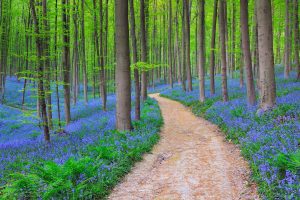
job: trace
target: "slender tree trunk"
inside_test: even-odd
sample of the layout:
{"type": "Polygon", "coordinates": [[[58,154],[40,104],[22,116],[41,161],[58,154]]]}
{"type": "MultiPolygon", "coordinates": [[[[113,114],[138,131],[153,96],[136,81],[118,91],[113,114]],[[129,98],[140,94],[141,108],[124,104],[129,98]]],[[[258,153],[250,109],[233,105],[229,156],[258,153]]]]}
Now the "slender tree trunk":
{"type": "MultiPolygon", "coordinates": [[[[140,0],[140,16],[141,42],[141,61],[147,63],[147,47],[146,32],[146,28],[145,9],[145,0],[140,0]]],[[[147,98],[147,73],[144,69],[142,72],[141,79],[141,95],[142,101],[145,101],[147,98]]]]}
{"type": "Polygon", "coordinates": [[[202,1],[198,1],[198,18],[199,24],[198,41],[199,39],[198,48],[199,54],[198,56],[199,64],[198,68],[199,72],[198,71],[199,77],[199,91],[200,89],[199,95],[200,93],[199,98],[200,102],[204,102],[205,100],[205,0],[200,0],[202,1]]]}
{"type": "Polygon", "coordinates": [[[116,58],[117,62],[116,69],[116,86],[117,90],[116,119],[116,128],[122,131],[131,129],[131,103],[130,68],[129,45],[129,38],[128,15],[128,0],[115,0],[115,16],[116,22],[115,20],[116,40],[116,58]]]}
{"type": "Polygon", "coordinates": [[[176,50],[177,63],[178,77],[177,77],[178,79],[178,83],[181,83],[182,81],[182,69],[181,71],[182,66],[180,61],[182,60],[180,48],[179,41],[179,32],[178,15],[178,11],[179,13],[178,9],[179,5],[178,7],[178,0],[177,0],[176,7],[176,15],[175,20],[176,32],[175,30],[176,38],[176,45],[175,43],[176,48],[177,52],[176,50]]]}
{"type": "Polygon", "coordinates": [[[184,12],[185,18],[184,16],[185,22],[185,28],[184,26],[185,32],[185,42],[186,50],[185,54],[186,58],[186,71],[188,86],[188,91],[192,91],[193,90],[192,85],[191,65],[190,58],[190,23],[189,0],[184,0],[184,12]]]}
{"type": "Polygon", "coordinates": [[[215,93],[215,49],[216,31],[216,27],[218,8],[218,0],[214,0],[214,9],[212,31],[211,45],[210,56],[210,91],[211,95],[214,95],[215,93]]]}
{"type": "Polygon", "coordinates": [[[85,0],[81,0],[81,51],[82,53],[81,58],[82,64],[83,80],[83,84],[84,100],[86,105],[88,102],[88,81],[87,68],[86,59],[85,42],[85,17],[84,12],[85,14],[85,10],[84,3],[85,5],[85,0]]]}
{"type": "Polygon", "coordinates": [[[247,100],[250,105],[254,105],[256,100],[255,94],[255,90],[253,77],[252,66],[251,56],[250,45],[249,33],[248,18],[248,0],[241,0],[240,3],[241,26],[242,42],[242,46],[244,62],[246,71],[247,81],[247,100]]]}
{"type": "Polygon", "coordinates": [[[299,52],[299,47],[300,43],[299,36],[299,23],[298,6],[299,8],[298,2],[299,4],[298,0],[294,0],[295,17],[294,24],[294,30],[295,50],[295,63],[297,70],[297,78],[299,81],[300,77],[300,69],[299,52]]]}
{"type": "Polygon", "coordinates": [[[69,26],[70,22],[69,15],[69,9],[70,5],[69,0],[62,0],[62,12],[63,32],[63,40],[64,44],[63,49],[63,60],[62,58],[63,65],[63,69],[64,89],[64,102],[65,108],[64,106],[65,112],[65,116],[66,124],[69,124],[71,120],[70,105],[70,30],[69,26]]]}
{"type": "MultiPolygon", "coordinates": [[[[240,82],[240,88],[243,88],[244,84],[244,58],[243,51],[241,51],[240,56],[240,78],[239,76],[240,80],[239,78],[240,82]]],[[[243,49],[242,42],[242,36],[241,34],[240,41],[240,48],[243,49]]]]}
{"type": "Polygon", "coordinates": [[[106,82],[104,65],[104,44],[103,40],[104,36],[103,27],[103,0],[99,0],[99,2],[100,8],[99,6],[100,13],[99,11],[100,19],[100,56],[100,92],[102,100],[102,107],[105,112],[106,110],[107,99],[106,82]]]}
{"type": "Polygon", "coordinates": [[[39,26],[39,20],[36,13],[35,4],[34,0],[30,0],[30,7],[35,27],[36,39],[37,52],[38,62],[38,73],[37,77],[38,81],[38,99],[39,105],[41,109],[43,125],[44,133],[44,137],[45,141],[49,143],[50,141],[49,127],[48,125],[47,110],[45,96],[44,85],[43,78],[44,80],[44,75],[43,71],[44,67],[43,56],[43,44],[41,36],[40,37],[41,34],[39,26]]]}
{"type": "Polygon", "coordinates": [[[56,0],[55,7],[56,14],[55,17],[55,27],[54,44],[54,58],[55,74],[56,88],[55,86],[56,94],[57,111],[58,115],[58,125],[61,130],[61,115],[59,94],[58,77],[58,70],[57,53],[58,55],[57,48],[57,42],[58,22],[58,0],[56,0]]]}
{"type": "Polygon", "coordinates": [[[76,0],[73,0],[73,14],[74,32],[74,38],[73,61],[73,103],[75,104],[77,103],[78,93],[79,88],[78,83],[79,64],[79,60],[78,37],[78,6],[76,0]]]}
{"type": "Polygon", "coordinates": [[[187,69],[186,62],[187,59],[186,54],[187,54],[186,47],[186,36],[184,35],[188,34],[186,32],[186,22],[185,17],[186,19],[185,11],[186,13],[185,4],[184,0],[183,3],[182,22],[182,86],[184,91],[186,91],[186,74],[187,72],[186,67],[187,69]]]}
{"type": "Polygon", "coordinates": [[[228,97],[227,82],[227,73],[226,50],[225,27],[225,23],[224,4],[224,0],[219,0],[219,25],[220,37],[221,53],[222,77],[222,91],[223,101],[226,102],[228,101],[228,97]]]}
{"type": "MultiPolygon", "coordinates": [[[[135,23],[134,4],[134,0],[129,0],[130,6],[130,31],[132,44],[133,56],[133,63],[137,63],[138,58],[137,57],[137,49],[135,29],[135,23]]],[[[140,86],[139,77],[139,73],[138,69],[135,68],[134,71],[135,89],[135,118],[136,120],[140,120],[140,86]]]]}
{"type": "Polygon", "coordinates": [[[276,91],[275,78],[274,67],[273,44],[273,36],[272,21],[271,4],[271,0],[256,0],[257,6],[257,12],[258,34],[258,51],[259,49],[260,83],[261,89],[260,96],[261,94],[260,101],[260,109],[264,111],[274,107],[276,100],[276,91]]]}
{"type": "Polygon", "coordinates": [[[232,34],[231,32],[232,40],[232,45],[231,49],[232,47],[231,58],[231,64],[232,74],[231,78],[234,78],[234,73],[236,69],[236,58],[235,56],[236,52],[235,54],[236,38],[236,5],[234,0],[232,3],[232,34]]]}
{"type": "Polygon", "coordinates": [[[289,21],[290,23],[289,17],[290,19],[290,12],[289,8],[290,0],[285,0],[285,7],[286,5],[285,12],[285,38],[284,61],[284,78],[287,79],[289,78],[290,60],[290,25],[289,21]]]}
{"type": "Polygon", "coordinates": [[[168,42],[168,46],[169,62],[169,83],[171,88],[173,88],[173,69],[172,71],[173,66],[172,59],[173,61],[172,56],[172,51],[173,53],[172,48],[172,0],[169,0],[169,27],[168,42]]]}

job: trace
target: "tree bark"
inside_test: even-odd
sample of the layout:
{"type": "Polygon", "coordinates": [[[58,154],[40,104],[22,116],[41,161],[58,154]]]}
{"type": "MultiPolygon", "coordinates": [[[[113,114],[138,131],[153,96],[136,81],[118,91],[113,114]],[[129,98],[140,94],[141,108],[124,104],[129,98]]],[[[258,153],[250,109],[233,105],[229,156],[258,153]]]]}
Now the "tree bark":
{"type": "Polygon", "coordinates": [[[43,126],[44,132],[44,138],[47,143],[51,142],[50,141],[50,138],[48,122],[47,113],[47,109],[45,97],[44,83],[43,78],[44,80],[44,75],[43,71],[44,67],[43,56],[43,44],[41,36],[41,33],[39,25],[39,21],[38,17],[36,13],[35,4],[34,0],[30,0],[30,7],[32,14],[33,21],[35,26],[36,40],[37,51],[38,63],[37,71],[38,73],[37,77],[38,81],[38,99],[39,105],[41,109],[43,126]]]}
{"type": "MultiPolygon", "coordinates": [[[[147,47],[146,32],[146,28],[145,9],[145,0],[140,0],[140,16],[141,42],[141,61],[147,63],[147,47]]],[[[147,73],[144,69],[142,72],[141,79],[141,95],[142,101],[145,101],[147,98],[147,84],[148,86],[147,79],[147,73]]]]}
{"type": "Polygon", "coordinates": [[[130,130],[131,128],[131,91],[130,68],[129,45],[129,38],[128,15],[128,0],[115,0],[115,15],[116,45],[116,59],[117,63],[116,68],[116,87],[117,91],[116,120],[116,128],[121,131],[130,130]]]}
{"type": "Polygon", "coordinates": [[[173,88],[173,69],[172,71],[173,66],[172,59],[173,61],[172,56],[172,51],[173,53],[172,48],[172,0],[169,0],[169,25],[168,42],[168,47],[169,63],[169,83],[171,88],[173,88]]]}
{"type": "Polygon", "coordinates": [[[103,40],[104,36],[103,27],[103,1],[101,0],[99,0],[99,5],[100,27],[100,44],[99,42],[100,48],[100,85],[100,91],[102,102],[102,107],[105,112],[106,110],[107,99],[106,82],[104,65],[104,44],[103,40]]]}
{"type": "Polygon", "coordinates": [[[65,116],[66,124],[69,124],[71,120],[70,105],[70,30],[69,23],[70,25],[69,13],[69,9],[70,5],[69,0],[62,0],[62,12],[63,32],[63,43],[64,41],[63,50],[63,57],[62,61],[63,65],[63,70],[64,90],[64,94],[65,116]]]}
{"type": "Polygon", "coordinates": [[[220,0],[219,3],[219,26],[220,36],[221,54],[221,59],[222,83],[222,91],[223,101],[226,102],[228,101],[228,97],[227,82],[227,71],[226,52],[225,27],[225,17],[224,12],[225,8],[224,4],[224,0],[220,0]]]}
{"type": "Polygon", "coordinates": [[[81,0],[81,47],[82,57],[81,55],[82,62],[83,80],[83,84],[84,100],[86,105],[88,102],[88,79],[87,70],[86,59],[85,42],[85,16],[84,14],[85,10],[84,3],[85,5],[85,0],[81,0]]]}
{"type": "Polygon", "coordinates": [[[286,5],[285,12],[285,38],[284,61],[284,78],[287,79],[289,78],[290,64],[290,19],[289,21],[290,16],[289,12],[290,12],[289,8],[290,2],[290,0],[285,0],[285,7],[286,5]]]}
{"type": "MultiPolygon", "coordinates": [[[[134,4],[134,0],[129,0],[130,8],[130,25],[131,23],[130,32],[132,44],[133,59],[133,63],[137,63],[138,59],[137,56],[137,49],[135,29],[135,23],[134,4]]],[[[135,68],[134,71],[135,90],[135,118],[136,120],[140,120],[140,88],[139,73],[138,69],[135,68]]]]}
{"type": "Polygon", "coordinates": [[[198,56],[199,64],[198,68],[199,72],[198,71],[199,77],[199,100],[200,102],[204,102],[205,100],[205,0],[200,0],[202,1],[198,1],[198,20],[199,24],[198,41],[199,41],[198,46],[199,55],[198,56]]]}
{"type": "Polygon", "coordinates": [[[185,54],[186,58],[186,74],[188,87],[188,91],[192,91],[193,90],[192,85],[191,65],[190,56],[190,23],[189,0],[184,0],[184,12],[185,18],[184,16],[185,24],[185,28],[184,26],[185,32],[185,36],[184,34],[185,40],[185,44],[186,50],[185,54]]]}
{"type": "Polygon", "coordinates": [[[211,45],[210,56],[210,91],[211,95],[214,95],[215,93],[215,49],[216,31],[216,27],[218,8],[218,0],[215,0],[214,3],[214,9],[212,31],[211,45]]]}
{"type": "Polygon", "coordinates": [[[258,34],[258,43],[259,57],[259,61],[260,71],[259,69],[260,77],[260,85],[261,89],[260,96],[260,108],[263,112],[275,106],[276,100],[276,91],[275,78],[274,67],[273,44],[273,36],[272,21],[271,4],[271,0],[256,0],[257,6],[257,12],[258,34]]]}
{"type": "Polygon", "coordinates": [[[299,8],[298,2],[299,4],[298,0],[294,0],[295,17],[294,24],[294,35],[295,45],[295,63],[297,70],[297,78],[299,81],[300,77],[300,69],[299,52],[299,47],[300,43],[299,36],[299,23],[298,6],[299,8]]]}
{"type": "Polygon", "coordinates": [[[241,26],[242,42],[242,46],[244,62],[245,67],[246,71],[247,83],[247,100],[250,105],[254,105],[256,100],[255,94],[255,90],[253,77],[252,66],[251,56],[250,45],[249,33],[248,18],[248,0],[241,0],[240,3],[241,26]]]}

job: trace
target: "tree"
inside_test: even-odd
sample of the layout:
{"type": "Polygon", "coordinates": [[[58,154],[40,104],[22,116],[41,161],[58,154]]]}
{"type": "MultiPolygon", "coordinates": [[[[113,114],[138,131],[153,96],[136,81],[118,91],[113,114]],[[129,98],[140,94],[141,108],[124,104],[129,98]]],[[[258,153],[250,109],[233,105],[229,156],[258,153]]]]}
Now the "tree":
{"type": "Polygon", "coordinates": [[[199,54],[198,56],[199,60],[199,64],[198,68],[199,72],[199,84],[200,94],[199,98],[200,102],[204,102],[205,100],[205,0],[200,0],[202,1],[198,1],[198,15],[199,27],[198,38],[199,42],[198,44],[199,54]]]}
{"type": "Polygon", "coordinates": [[[115,19],[116,41],[116,62],[117,60],[116,69],[116,93],[117,97],[116,112],[116,128],[122,131],[131,129],[131,91],[130,68],[129,45],[129,38],[128,15],[128,0],[115,0],[115,19]]]}
{"type": "Polygon", "coordinates": [[[248,15],[248,0],[241,0],[240,3],[241,24],[242,44],[243,55],[246,72],[247,90],[247,100],[250,105],[254,105],[256,100],[255,95],[255,90],[253,77],[252,66],[251,56],[250,47],[249,34],[248,15]]]}
{"type": "Polygon", "coordinates": [[[34,0],[30,0],[30,7],[35,28],[36,40],[37,53],[37,57],[38,61],[37,62],[38,66],[37,69],[38,91],[38,96],[39,106],[41,107],[41,111],[43,124],[44,134],[44,138],[46,142],[50,142],[50,138],[48,122],[46,103],[45,97],[44,82],[44,68],[43,55],[44,51],[43,46],[42,36],[41,34],[42,32],[39,25],[40,25],[40,20],[37,15],[34,0]]]}
{"type": "Polygon", "coordinates": [[[99,8],[100,14],[99,12],[100,20],[100,41],[99,45],[100,49],[100,59],[99,57],[100,63],[100,92],[102,100],[102,107],[105,112],[106,108],[107,101],[106,82],[104,65],[104,45],[103,38],[104,40],[103,22],[103,1],[101,0],[99,0],[99,8]]]}
{"type": "Polygon", "coordinates": [[[70,30],[69,23],[70,25],[69,9],[70,5],[69,0],[62,0],[62,12],[63,32],[63,52],[62,61],[63,71],[64,91],[64,99],[65,119],[67,124],[69,124],[71,120],[70,105],[70,30]]]}
{"type": "Polygon", "coordinates": [[[191,71],[190,52],[190,13],[189,4],[189,0],[183,0],[183,6],[184,14],[183,12],[184,18],[184,27],[183,27],[185,32],[184,36],[185,44],[185,53],[186,59],[185,57],[186,64],[185,62],[186,68],[186,74],[188,85],[188,91],[192,91],[192,78],[191,71]]]}
{"type": "Polygon", "coordinates": [[[260,85],[261,89],[260,96],[260,108],[263,112],[275,106],[276,100],[276,89],[275,80],[273,50],[273,36],[272,19],[271,4],[271,0],[256,0],[257,6],[257,12],[258,34],[258,41],[259,61],[260,71],[259,69],[260,79],[260,85]]]}
{"type": "MultiPolygon", "coordinates": [[[[133,63],[137,63],[138,60],[136,39],[135,28],[135,24],[134,5],[134,0],[129,0],[130,8],[130,25],[131,23],[130,32],[132,44],[133,58],[133,63]]],[[[139,72],[137,68],[135,68],[134,71],[135,90],[135,119],[138,120],[140,119],[140,85],[139,76],[139,72]]]]}
{"type": "Polygon", "coordinates": [[[298,0],[294,0],[295,17],[294,24],[294,33],[295,49],[295,63],[297,70],[297,78],[299,81],[300,77],[300,69],[299,52],[299,47],[300,43],[299,36],[299,22],[298,5],[298,0]]]}
{"type": "Polygon", "coordinates": [[[45,0],[42,1],[43,25],[45,30],[44,31],[45,39],[44,37],[43,43],[44,47],[45,67],[45,77],[47,81],[45,81],[45,92],[47,104],[47,112],[48,118],[49,128],[52,128],[52,101],[51,97],[50,78],[50,72],[51,74],[50,67],[50,38],[49,36],[50,28],[48,24],[47,7],[47,1],[45,0]]]}
{"type": "Polygon", "coordinates": [[[219,3],[219,25],[220,37],[221,53],[222,77],[222,91],[223,101],[226,102],[228,101],[227,81],[227,73],[226,50],[225,30],[225,16],[224,12],[225,8],[224,0],[220,0],[219,3]]]}
{"type": "Polygon", "coordinates": [[[86,63],[85,38],[85,16],[84,14],[85,10],[84,8],[85,0],[81,0],[81,55],[82,63],[83,77],[83,81],[84,99],[85,103],[89,102],[88,101],[88,83],[87,68],[86,63]]]}
{"type": "Polygon", "coordinates": [[[78,5],[76,0],[73,0],[73,14],[74,32],[74,39],[73,58],[73,100],[74,104],[76,104],[79,93],[79,71],[79,51],[78,44],[79,46],[78,38],[79,34],[78,33],[78,5]]]}
{"type": "Polygon", "coordinates": [[[211,42],[210,59],[210,91],[211,95],[214,95],[215,93],[215,48],[216,28],[217,16],[218,4],[218,0],[214,0],[214,9],[212,25],[212,35],[211,42]]]}
{"type": "Polygon", "coordinates": [[[168,42],[168,46],[169,62],[169,83],[171,88],[173,88],[173,77],[172,79],[173,74],[172,67],[173,69],[172,58],[173,60],[172,51],[173,53],[172,48],[172,0],[169,0],[169,27],[168,42]]]}
{"type": "MultiPolygon", "coordinates": [[[[141,40],[141,61],[145,63],[147,63],[147,49],[146,30],[146,26],[145,7],[145,0],[140,0],[140,22],[141,40]]],[[[144,70],[143,69],[141,76],[141,96],[143,101],[147,99],[147,84],[148,86],[147,79],[147,72],[144,70]]]]}
{"type": "Polygon", "coordinates": [[[285,12],[285,38],[284,61],[284,77],[285,79],[289,78],[290,64],[290,8],[289,10],[290,4],[290,0],[285,0],[285,7],[286,5],[285,12]]]}

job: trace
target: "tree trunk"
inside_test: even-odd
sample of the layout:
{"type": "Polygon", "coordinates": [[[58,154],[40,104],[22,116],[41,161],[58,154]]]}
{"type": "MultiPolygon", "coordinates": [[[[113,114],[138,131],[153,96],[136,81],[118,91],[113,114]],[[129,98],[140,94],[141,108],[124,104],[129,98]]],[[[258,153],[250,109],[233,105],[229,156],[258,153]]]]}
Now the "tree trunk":
{"type": "Polygon", "coordinates": [[[85,16],[84,14],[85,10],[84,8],[85,0],[81,0],[81,47],[82,57],[81,55],[82,62],[83,80],[83,84],[84,100],[86,105],[88,102],[88,79],[87,70],[86,59],[85,42],[85,16]]]}
{"type": "Polygon", "coordinates": [[[121,131],[130,130],[131,128],[131,93],[130,67],[129,46],[128,9],[128,0],[115,0],[115,16],[116,22],[115,20],[116,40],[116,62],[117,60],[116,69],[116,87],[117,91],[116,118],[116,128],[121,131]]]}
{"type": "MultiPolygon", "coordinates": [[[[146,32],[146,28],[145,9],[145,0],[140,0],[140,16],[141,42],[141,61],[147,63],[147,47],[146,32]]],[[[142,101],[145,101],[147,98],[147,73],[144,69],[142,72],[141,82],[142,80],[141,87],[141,93],[142,101]]]]}
{"type": "Polygon", "coordinates": [[[99,42],[100,48],[100,85],[100,92],[102,100],[102,107],[105,112],[106,110],[107,99],[106,88],[106,82],[104,64],[104,44],[103,40],[104,36],[103,27],[103,1],[101,0],[99,0],[99,7],[100,13],[99,11],[100,19],[100,44],[99,42]]]}
{"type": "Polygon", "coordinates": [[[231,74],[231,78],[234,78],[234,73],[236,69],[236,64],[235,59],[236,61],[235,53],[236,55],[235,51],[236,39],[235,35],[236,37],[236,8],[235,1],[233,1],[232,4],[232,30],[231,34],[232,38],[232,45],[231,49],[232,47],[231,58],[231,67],[232,71],[231,74]]]}
{"type": "Polygon", "coordinates": [[[192,85],[191,65],[190,58],[190,25],[189,4],[189,0],[184,0],[184,12],[185,18],[184,16],[185,24],[185,28],[184,26],[185,32],[185,44],[186,50],[185,54],[186,58],[186,74],[188,85],[188,91],[192,91],[193,90],[192,85]]]}
{"type": "Polygon", "coordinates": [[[221,62],[222,68],[221,66],[222,76],[222,91],[223,101],[226,102],[228,101],[228,97],[227,82],[227,71],[226,52],[225,27],[225,23],[224,4],[224,0],[220,0],[219,3],[219,26],[220,36],[221,54],[221,62]]]}
{"type": "Polygon", "coordinates": [[[55,7],[55,13],[56,11],[55,20],[55,27],[54,44],[54,59],[55,73],[56,89],[55,87],[56,93],[56,101],[57,105],[58,121],[58,125],[61,130],[61,118],[60,103],[59,94],[58,77],[58,71],[57,52],[57,39],[58,25],[57,27],[58,21],[58,0],[56,0],[55,7]]]}
{"type": "Polygon", "coordinates": [[[202,1],[198,1],[198,18],[199,24],[198,41],[199,39],[198,48],[199,54],[198,56],[199,64],[198,68],[199,72],[198,71],[199,77],[199,100],[200,102],[204,102],[205,100],[205,0],[200,0],[202,1]]]}
{"type": "Polygon", "coordinates": [[[188,34],[186,32],[186,22],[185,17],[186,19],[185,11],[186,13],[185,4],[185,0],[183,2],[182,22],[182,68],[182,86],[184,91],[186,91],[186,74],[187,72],[186,67],[187,69],[186,62],[187,58],[186,53],[187,55],[186,46],[186,36],[184,35],[188,34]]]}
{"type": "Polygon", "coordinates": [[[295,47],[295,63],[297,70],[297,78],[299,81],[300,77],[300,69],[299,52],[299,43],[300,45],[299,36],[299,23],[298,6],[298,2],[299,4],[298,0],[294,0],[295,17],[294,24],[295,28],[294,26],[294,35],[295,45],[294,43],[295,47]]]}
{"type": "Polygon", "coordinates": [[[275,106],[276,100],[276,89],[275,80],[273,50],[273,38],[272,21],[271,4],[271,0],[256,0],[257,6],[257,12],[258,34],[258,48],[259,52],[260,80],[260,85],[261,89],[260,96],[261,94],[260,101],[260,108],[263,112],[275,106]]]}
{"type": "MultiPolygon", "coordinates": [[[[240,72],[240,78],[239,76],[240,80],[239,78],[240,82],[240,88],[243,88],[244,84],[244,58],[243,51],[241,51],[240,56],[240,70],[239,68],[240,72]]],[[[242,35],[240,38],[240,49],[243,49],[242,44],[242,35]]]]}
{"type": "MultiPolygon", "coordinates": [[[[137,63],[138,58],[137,57],[137,49],[135,29],[135,23],[134,4],[134,0],[129,0],[130,6],[130,24],[131,24],[130,28],[130,32],[132,44],[133,56],[133,63],[137,63]]],[[[139,73],[138,69],[135,68],[134,71],[135,89],[135,118],[136,120],[140,120],[140,86],[139,77],[139,73]]]]}
{"type": "Polygon", "coordinates": [[[173,73],[172,68],[173,68],[172,57],[172,51],[173,53],[172,48],[172,0],[169,0],[169,28],[168,33],[169,31],[168,36],[168,47],[169,63],[169,83],[171,88],[173,88],[173,76],[172,78],[173,73]]]}
{"type": "Polygon", "coordinates": [[[34,0],[30,0],[30,7],[35,27],[36,41],[37,50],[38,64],[37,72],[38,72],[37,78],[38,80],[38,99],[39,105],[41,109],[43,126],[44,132],[44,138],[47,143],[51,142],[50,141],[49,127],[48,125],[47,110],[45,97],[44,84],[44,80],[43,82],[44,77],[44,73],[43,72],[44,68],[43,55],[43,46],[41,34],[39,26],[39,21],[35,8],[35,4],[34,0]]]}
{"type": "Polygon", "coordinates": [[[255,94],[255,90],[253,77],[252,66],[251,56],[250,45],[249,33],[248,18],[248,0],[241,0],[240,3],[241,26],[242,42],[242,46],[244,62],[245,67],[246,71],[246,75],[247,79],[246,78],[247,84],[247,100],[250,105],[254,105],[256,100],[255,94]]]}
{"type": "Polygon", "coordinates": [[[79,86],[78,83],[79,65],[79,60],[78,37],[78,6],[76,0],[73,0],[73,14],[74,32],[74,38],[73,61],[73,103],[76,104],[77,102],[79,86]]]}
{"type": "Polygon", "coordinates": [[[290,25],[289,21],[290,23],[289,17],[290,19],[290,13],[289,15],[290,9],[289,11],[290,0],[285,0],[285,7],[286,5],[285,12],[285,38],[284,61],[284,78],[287,79],[289,78],[290,62],[290,25]]]}
{"type": "Polygon", "coordinates": [[[71,120],[70,105],[70,30],[69,25],[70,21],[69,16],[69,9],[70,5],[69,0],[62,0],[62,12],[63,32],[63,43],[64,41],[63,50],[63,57],[62,61],[63,65],[63,70],[64,90],[64,94],[65,116],[66,124],[69,124],[71,120]]]}
{"type": "Polygon", "coordinates": [[[214,95],[215,93],[215,49],[216,27],[218,8],[218,0],[215,0],[214,3],[214,9],[212,31],[211,45],[210,56],[210,91],[211,95],[214,95]]]}

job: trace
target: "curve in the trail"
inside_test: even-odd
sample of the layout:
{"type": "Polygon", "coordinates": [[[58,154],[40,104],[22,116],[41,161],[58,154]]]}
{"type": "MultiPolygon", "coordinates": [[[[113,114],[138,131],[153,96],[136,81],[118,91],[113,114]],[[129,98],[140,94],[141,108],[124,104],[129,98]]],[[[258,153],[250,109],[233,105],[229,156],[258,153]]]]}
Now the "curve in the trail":
{"type": "Polygon", "coordinates": [[[145,155],[143,161],[138,163],[119,185],[117,185],[110,195],[109,199],[114,200],[144,200],[163,199],[167,200],[176,199],[190,200],[211,199],[217,200],[246,199],[258,199],[255,185],[249,182],[249,169],[246,163],[240,155],[240,151],[236,146],[225,141],[224,136],[220,131],[218,127],[203,119],[195,116],[185,107],[179,103],[159,96],[158,94],[151,95],[158,101],[160,106],[164,120],[164,126],[161,132],[161,140],[154,148],[151,154],[145,155]]]}

